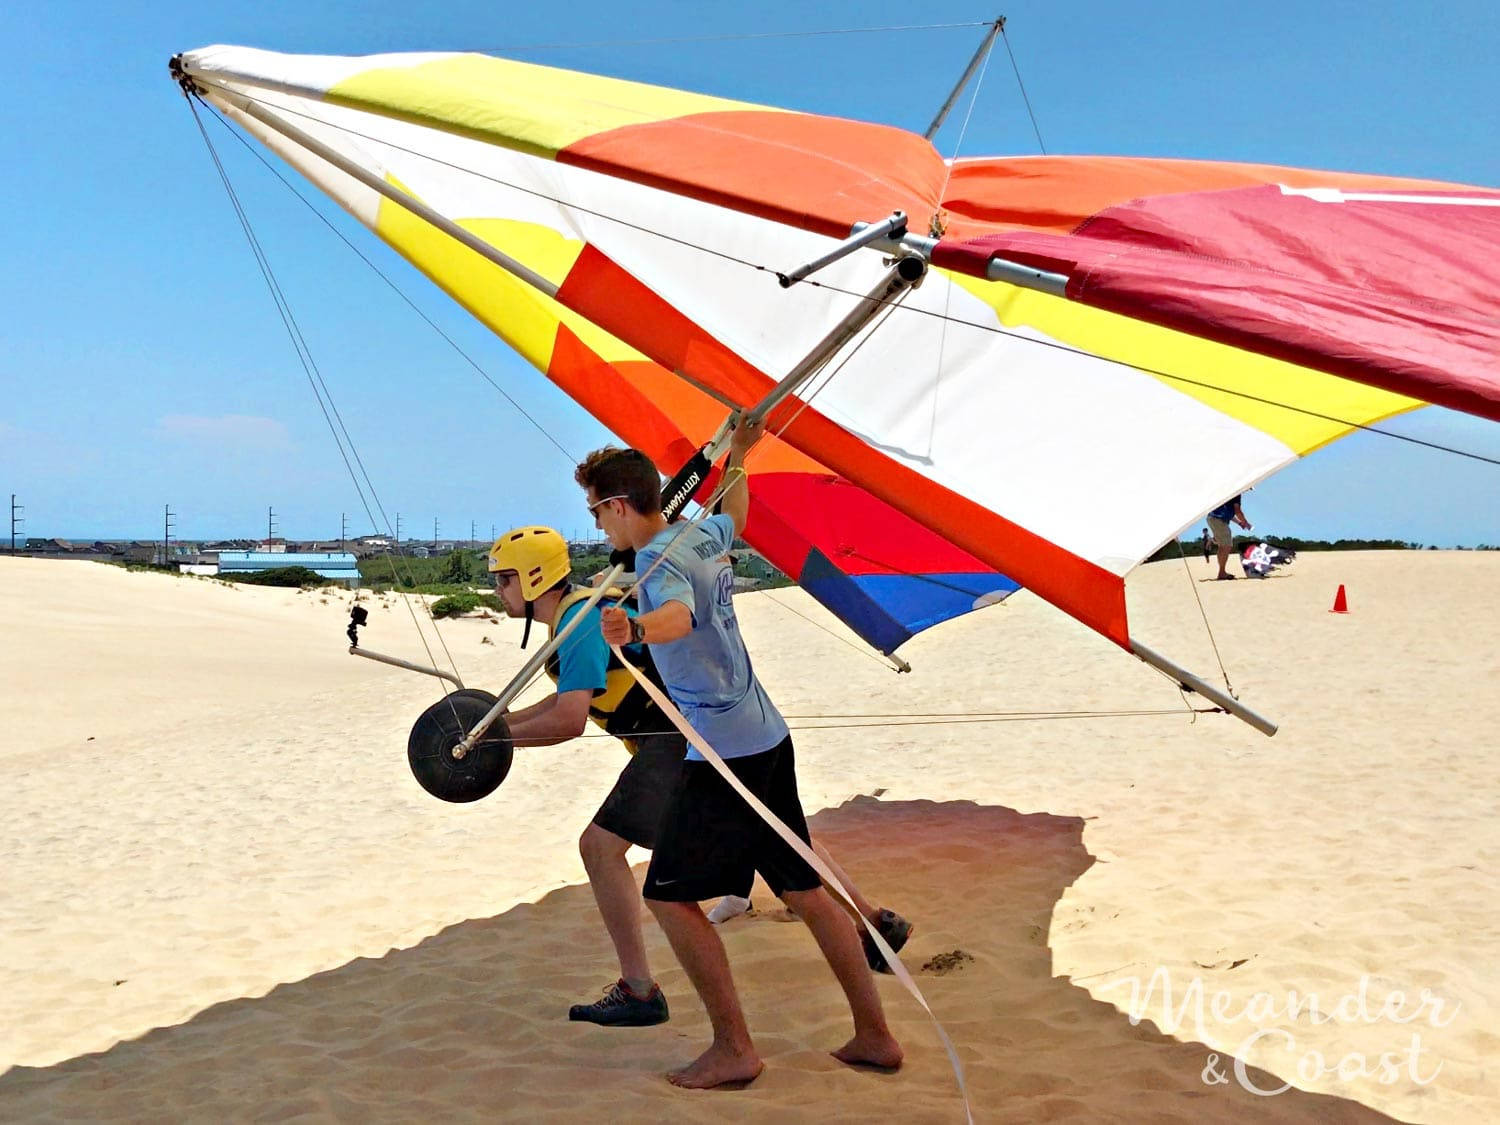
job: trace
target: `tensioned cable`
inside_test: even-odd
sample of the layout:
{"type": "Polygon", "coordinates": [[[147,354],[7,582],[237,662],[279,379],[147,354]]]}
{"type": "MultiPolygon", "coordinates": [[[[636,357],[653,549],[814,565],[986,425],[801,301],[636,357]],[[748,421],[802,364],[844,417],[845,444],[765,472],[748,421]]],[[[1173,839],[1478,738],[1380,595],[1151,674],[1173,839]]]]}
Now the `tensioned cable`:
{"type": "Polygon", "coordinates": [[[1233,689],[1222,657],[1219,651],[1212,627],[1209,622],[1198,590],[1196,581],[1192,580],[1191,571],[1180,537],[1174,537],[1182,563],[1187,576],[1217,663],[1229,694],[1238,698],[1233,689]]]}
{"type": "MultiPolygon", "coordinates": [[[[1101,356],[1059,342],[1025,335],[996,324],[985,324],[907,304],[904,311],[1082,357],[1099,360],[1148,375],[1285,410],[1342,426],[1500,467],[1500,459],[1383,429],[1277,400],[1191,378],[1114,357],[1101,356]]],[[[544,200],[756,271],[777,275],[780,268],[765,265],[548,194],[435,157],[283,105],[270,105],[236,90],[236,95],[279,112],[288,113],[375,143],[536,198],[544,200]]],[[[798,284],[823,288],[859,299],[870,299],[867,294],[808,277],[798,284]]]]}
{"type": "Polygon", "coordinates": [[[1003,23],[1001,29],[1001,37],[1004,41],[1022,97],[1035,132],[1040,150],[1043,155],[1047,153],[1034,112],[1025,88],[1003,23]]]}
{"type": "Polygon", "coordinates": [[[825,625],[812,617],[775,598],[768,596],[773,592],[769,589],[758,591],[767,596],[767,600],[782,609],[797,616],[812,625],[828,634],[832,638],[846,645],[861,655],[878,663],[884,663],[881,658],[867,648],[856,644],[846,638],[835,633],[825,625]]]}
{"type": "MultiPolygon", "coordinates": [[[[1183,709],[1168,709],[1136,709],[1104,711],[1006,712],[966,714],[927,714],[813,715],[782,714],[791,730],[877,729],[887,727],[950,725],[979,725],[993,723],[1184,716],[1183,709]],[[882,720],[878,722],[848,722],[828,720],[861,719],[865,718],[882,720]],[[807,725],[810,720],[818,725],[807,725]]],[[[618,741],[616,737],[596,728],[577,736],[580,740],[607,739],[618,741]]],[[[1219,707],[1190,708],[1186,714],[1197,715],[1222,713],[1219,707]]],[[[637,731],[631,738],[674,733],[674,729],[637,731]]],[[[518,744],[529,744],[522,740],[517,740],[518,744]]]]}
{"type": "MultiPolygon", "coordinates": [[[[937,199],[937,209],[934,213],[930,229],[931,237],[941,237],[942,205],[975,108],[993,50],[987,50],[974,84],[952,157],[945,161],[945,175],[937,199]]],[[[949,318],[954,287],[949,285],[945,290],[943,311],[944,319],[939,330],[939,342],[935,362],[932,389],[930,395],[931,410],[929,420],[928,453],[932,453],[943,375],[949,318]]],[[[1000,27],[1003,33],[1003,19],[1000,27]]]]}
{"type": "MultiPolygon", "coordinates": [[[[559,449],[573,466],[579,461],[491,378],[488,373],[411,300],[406,294],[339,230],[292,184],[216,110],[214,115],[221,125],[253,155],[309,210],[392,289],[410,307],[432,328],[524,417],[559,449]]],[[[903,292],[900,301],[893,302],[879,321],[864,332],[856,346],[841,359],[839,366],[826,376],[810,395],[804,397],[798,410],[781,430],[785,429],[832,379],[872,335],[874,331],[905,297],[903,292]]],[[[880,657],[838,635],[825,625],[781,602],[774,603],[796,615],[870,659],[883,663],[880,657]]],[[[960,588],[925,575],[915,575],[891,567],[888,568],[956,591],[960,588]]],[[[979,93],[976,85],[974,97],[979,93]]],[[[965,117],[965,130],[969,120],[965,117]]]]}
{"type": "MultiPolygon", "coordinates": [[[[381,527],[369,505],[372,499],[384,517],[384,510],[327,386],[319,371],[266,255],[199,115],[195,99],[187,98],[195,121],[265,281],[332,435],[364,509],[373,526],[381,527]],[[349,459],[351,453],[359,465],[371,494],[368,500],[359,477],[349,459]],[[345,441],[350,448],[345,453],[345,441]]],[[[436,666],[437,662],[408,599],[404,598],[430,663],[436,666]]],[[[439,631],[438,640],[450,667],[457,673],[457,666],[439,631]]],[[[391,561],[393,577],[400,582],[393,557],[391,561]]],[[[385,530],[390,530],[388,517],[385,530]]]]}
{"type": "Polygon", "coordinates": [[[350,240],[308,199],[236,129],[211,105],[214,116],[227,131],[268,170],[383,281],[466,362],[487,382],[524,418],[554,445],[568,460],[570,466],[576,465],[579,459],[558,441],[553,434],[533,418],[496,380],[429,316],[386,274],[350,240]]]}
{"type": "Polygon", "coordinates": [[[625,39],[514,45],[470,49],[483,53],[509,51],[546,50],[655,45],[788,39],[864,34],[945,30],[990,26],[990,20],[981,22],[863,27],[787,32],[734,33],[702,36],[625,39]]]}

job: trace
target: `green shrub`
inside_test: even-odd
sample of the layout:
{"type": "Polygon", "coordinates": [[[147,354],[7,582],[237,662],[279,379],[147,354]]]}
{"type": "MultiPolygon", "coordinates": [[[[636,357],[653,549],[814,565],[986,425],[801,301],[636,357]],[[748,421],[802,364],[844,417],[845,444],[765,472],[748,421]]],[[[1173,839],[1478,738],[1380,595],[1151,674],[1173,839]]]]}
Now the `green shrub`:
{"type": "Polygon", "coordinates": [[[239,583],[284,587],[319,587],[333,584],[331,580],[324,578],[311,569],[300,566],[287,566],[249,573],[233,573],[221,574],[220,577],[239,583]]]}
{"type": "Polygon", "coordinates": [[[437,618],[459,616],[481,608],[487,609],[503,614],[503,605],[497,595],[468,592],[461,592],[440,597],[431,607],[432,617],[437,618]]]}

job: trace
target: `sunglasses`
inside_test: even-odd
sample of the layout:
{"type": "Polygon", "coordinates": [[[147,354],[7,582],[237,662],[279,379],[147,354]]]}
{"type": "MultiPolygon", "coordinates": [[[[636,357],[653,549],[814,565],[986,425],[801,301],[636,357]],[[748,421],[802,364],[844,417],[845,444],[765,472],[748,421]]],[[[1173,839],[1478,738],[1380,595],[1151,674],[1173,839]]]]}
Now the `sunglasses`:
{"type": "Polygon", "coordinates": [[[598,509],[604,505],[614,500],[629,498],[624,494],[617,494],[600,499],[592,504],[587,504],[586,506],[591,517],[597,519],[598,517],[598,509]]]}

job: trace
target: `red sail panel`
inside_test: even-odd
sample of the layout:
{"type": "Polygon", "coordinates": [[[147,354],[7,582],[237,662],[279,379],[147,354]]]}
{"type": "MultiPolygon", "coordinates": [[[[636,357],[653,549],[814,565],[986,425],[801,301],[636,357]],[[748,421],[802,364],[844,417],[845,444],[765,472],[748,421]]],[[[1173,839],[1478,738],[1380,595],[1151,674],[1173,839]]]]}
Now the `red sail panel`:
{"type": "Polygon", "coordinates": [[[1500,193],[1473,191],[1374,193],[1331,203],[1271,186],[1145,198],[1100,212],[1066,235],[1035,233],[997,234],[938,246],[935,263],[978,276],[993,256],[1068,275],[1068,296],[1086,304],[1358,380],[1363,383],[1500,421],[1500,219],[1500,193]]]}

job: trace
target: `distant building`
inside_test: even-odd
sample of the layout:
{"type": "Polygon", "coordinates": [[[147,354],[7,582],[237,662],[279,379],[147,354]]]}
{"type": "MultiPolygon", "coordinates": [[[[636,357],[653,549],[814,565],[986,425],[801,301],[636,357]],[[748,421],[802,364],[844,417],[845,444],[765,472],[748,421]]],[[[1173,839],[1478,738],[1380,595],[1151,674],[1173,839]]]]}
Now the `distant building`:
{"type": "Polygon", "coordinates": [[[304,567],[325,578],[340,582],[351,588],[357,588],[361,581],[356,556],[346,552],[298,553],[287,552],[282,551],[219,552],[217,573],[221,575],[255,573],[267,570],[291,567],[304,567]]]}
{"type": "Polygon", "coordinates": [[[72,552],[74,548],[70,541],[57,538],[45,538],[34,537],[26,539],[24,548],[28,553],[37,554],[59,554],[72,552]]]}
{"type": "Polygon", "coordinates": [[[271,538],[262,540],[258,544],[258,550],[263,553],[285,553],[287,550],[287,544],[285,539],[281,538],[271,538]]]}

